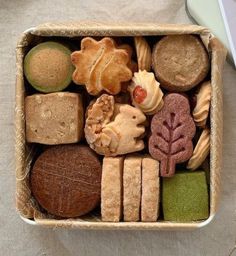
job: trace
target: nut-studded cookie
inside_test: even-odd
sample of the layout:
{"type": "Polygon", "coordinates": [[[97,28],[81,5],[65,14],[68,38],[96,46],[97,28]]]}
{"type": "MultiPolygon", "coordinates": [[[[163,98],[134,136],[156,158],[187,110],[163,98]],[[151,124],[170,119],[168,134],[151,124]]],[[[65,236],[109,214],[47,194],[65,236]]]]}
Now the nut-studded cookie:
{"type": "Polygon", "coordinates": [[[140,110],[133,107],[127,104],[119,104],[114,102],[114,97],[109,95],[104,94],[99,97],[93,105],[89,107],[84,130],[86,139],[90,147],[94,150],[99,154],[107,156],[114,156],[121,155],[142,150],[144,147],[144,141],[139,137],[144,134],[145,130],[144,123],[146,119],[145,115],[140,110]]]}
{"type": "Polygon", "coordinates": [[[76,143],[81,139],[83,131],[84,119],[84,114],[82,102],[82,98],[80,94],[67,92],[54,92],[56,93],[44,94],[34,94],[25,98],[25,107],[26,129],[26,138],[27,142],[31,142],[44,144],[51,145],[72,143],[76,143]]]}
{"type": "Polygon", "coordinates": [[[192,88],[203,80],[207,74],[210,66],[209,59],[207,52],[203,44],[197,36],[191,35],[170,35],[162,38],[154,47],[152,55],[152,66],[154,70],[156,76],[162,87],[168,90],[177,92],[186,91],[192,88]]]}
{"type": "Polygon", "coordinates": [[[132,77],[132,72],[128,66],[131,62],[131,58],[129,54],[126,49],[121,49],[117,48],[113,39],[106,37],[99,41],[97,41],[89,37],[87,37],[81,40],[81,50],[73,52],[71,56],[72,62],[76,68],[72,76],[74,82],[79,85],[85,85],[87,90],[89,94],[94,95],[98,95],[101,91],[105,91],[109,93],[114,95],[119,93],[121,89],[121,82],[129,81],[132,77]]]}

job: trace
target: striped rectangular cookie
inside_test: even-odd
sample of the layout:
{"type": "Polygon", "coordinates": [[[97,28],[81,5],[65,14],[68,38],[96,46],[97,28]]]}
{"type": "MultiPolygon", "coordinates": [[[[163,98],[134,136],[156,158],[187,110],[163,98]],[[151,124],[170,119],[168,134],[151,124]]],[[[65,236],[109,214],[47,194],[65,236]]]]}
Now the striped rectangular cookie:
{"type": "Polygon", "coordinates": [[[123,178],[123,209],[124,221],[139,221],[140,219],[140,213],[141,191],[141,166],[142,158],[138,156],[134,156],[130,155],[132,156],[127,156],[124,161],[123,178]]]}
{"type": "Polygon", "coordinates": [[[123,157],[104,157],[103,161],[102,172],[101,196],[101,209],[102,221],[108,221],[117,222],[121,220],[122,214],[122,189],[123,167],[123,157]]]}
{"type": "Polygon", "coordinates": [[[159,212],[160,190],[159,166],[159,162],[147,156],[142,159],[142,188],[141,209],[141,221],[152,222],[157,220],[159,212]]]}

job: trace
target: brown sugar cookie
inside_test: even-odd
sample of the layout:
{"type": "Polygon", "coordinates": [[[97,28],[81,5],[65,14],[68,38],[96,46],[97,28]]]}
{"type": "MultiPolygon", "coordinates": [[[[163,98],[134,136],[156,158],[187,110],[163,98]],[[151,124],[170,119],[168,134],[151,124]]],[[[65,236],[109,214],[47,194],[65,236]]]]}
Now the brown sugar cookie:
{"type": "Polygon", "coordinates": [[[155,44],[152,55],[152,66],[154,70],[155,74],[160,82],[162,87],[168,90],[177,92],[186,91],[192,88],[203,80],[207,74],[210,66],[208,54],[203,44],[197,36],[191,35],[171,35],[163,37],[159,42],[155,44]]]}
{"type": "Polygon", "coordinates": [[[139,221],[140,219],[140,215],[141,193],[141,169],[142,157],[138,156],[131,155],[126,157],[124,161],[123,178],[123,209],[124,221],[139,221]]]}
{"type": "Polygon", "coordinates": [[[78,142],[81,138],[83,131],[83,122],[84,124],[83,109],[81,95],[76,93],[64,92],[55,92],[57,93],[43,94],[36,94],[29,96],[25,97],[25,107],[26,129],[26,138],[27,142],[31,142],[52,145],[61,144],[74,143],[78,142]]]}
{"type": "Polygon", "coordinates": [[[62,217],[77,217],[86,214],[95,208],[98,204],[100,200],[101,182],[101,177],[102,171],[101,164],[97,157],[89,147],[76,145],[61,145],[49,148],[38,157],[32,169],[30,179],[31,190],[33,195],[40,205],[50,213],[62,217]]]}
{"type": "Polygon", "coordinates": [[[103,221],[110,221],[117,222],[121,220],[122,214],[122,202],[123,168],[123,163],[124,159],[121,157],[104,157],[103,161],[102,172],[101,198],[101,213],[103,221]]]}
{"type": "Polygon", "coordinates": [[[113,39],[106,37],[99,41],[97,41],[89,37],[87,37],[81,40],[81,50],[73,52],[71,56],[72,62],[76,68],[72,76],[74,82],[79,85],[85,85],[87,90],[89,94],[94,95],[98,95],[102,90],[114,95],[117,94],[121,91],[121,82],[129,81],[132,77],[132,72],[128,66],[131,61],[130,55],[127,51],[126,47],[122,49],[117,48],[113,39]]]}
{"type": "Polygon", "coordinates": [[[164,97],[164,105],[162,109],[155,114],[151,122],[151,135],[149,139],[149,151],[152,157],[160,161],[160,166],[161,176],[166,177],[170,177],[174,175],[175,171],[175,165],[178,163],[182,163],[188,160],[192,156],[193,150],[192,138],[194,137],[196,130],[195,124],[190,114],[190,106],[187,97],[177,93],[171,93],[164,97]]]}

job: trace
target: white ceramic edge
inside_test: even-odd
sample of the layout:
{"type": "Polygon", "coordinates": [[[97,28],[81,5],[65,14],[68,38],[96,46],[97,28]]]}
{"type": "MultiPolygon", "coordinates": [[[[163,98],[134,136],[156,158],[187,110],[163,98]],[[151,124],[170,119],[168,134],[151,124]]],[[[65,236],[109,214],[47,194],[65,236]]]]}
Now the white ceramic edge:
{"type": "Polygon", "coordinates": [[[26,219],[28,218],[22,217],[20,214],[20,217],[22,220],[28,224],[33,225],[38,225],[34,220],[26,219]]]}
{"type": "Polygon", "coordinates": [[[36,28],[37,27],[33,27],[26,29],[23,33],[27,34],[28,33],[32,33],[36,28]]]}
{"type": "Polygon", "coordinates": [[[215,215],[215,213],[212,215],[206,220],[200,223],[199,222],[198,228],[201,228],[207,225],[214,219],[215,215]]]}

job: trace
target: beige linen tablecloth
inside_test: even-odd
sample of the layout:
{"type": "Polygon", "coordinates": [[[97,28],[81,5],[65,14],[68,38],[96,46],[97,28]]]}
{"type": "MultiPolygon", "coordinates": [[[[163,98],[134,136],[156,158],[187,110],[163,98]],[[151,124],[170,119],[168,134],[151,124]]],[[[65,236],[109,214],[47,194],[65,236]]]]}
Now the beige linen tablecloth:
{"type": "Polygon", "coordinates": [[[233,252],[236,242],[236,156],[235,158],[236,132],[236,71],[227,62],[224,71],[224,143],[223,147],[224,161],[222,172],[222,192],[220,208],[217,215],[211,224],[199,230],[191,232],[127,231],[110,231],[54,230],[30,226],[24,223],[15,211],[14,200],[15,187],[14,166],[14,114],[15,70],[15,46],[21,32],[30,27],[52,20],[82,20],[119,21],[129,21],[167,23],[191,23],[186,14],[183,0],[125,0],[114,1],[104,0],[72,0],[68,1],[62,0],[36,0],[0,0],[0,135],[0,255],[13,256],[49,256],[86,255],[90,256],[97,255],[109,256],[124,255],[160,255],[169,256],[173,255],[190,256],[221,256],[236,255],[236,248],[233,252]]]}

